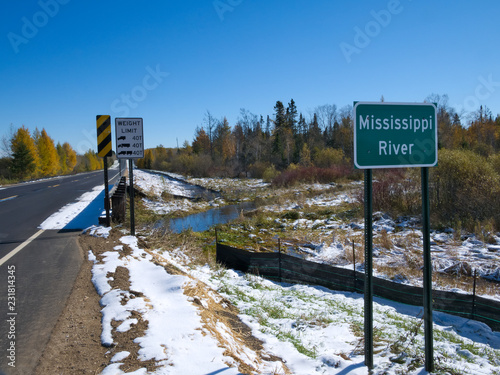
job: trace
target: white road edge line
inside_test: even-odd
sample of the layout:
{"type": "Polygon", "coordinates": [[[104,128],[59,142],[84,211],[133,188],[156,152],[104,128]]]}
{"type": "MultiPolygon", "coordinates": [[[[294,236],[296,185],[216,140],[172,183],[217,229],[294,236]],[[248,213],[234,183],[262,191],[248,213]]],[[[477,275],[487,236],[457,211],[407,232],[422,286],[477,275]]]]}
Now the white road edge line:
{"type": "Polygon", "coordinates": [[[24,242],[9,253],[7,255],[0,259],[0,266],[1,266],[25,247],[28,245],[45,231],[46,230],[41,229],[24,242]]]}

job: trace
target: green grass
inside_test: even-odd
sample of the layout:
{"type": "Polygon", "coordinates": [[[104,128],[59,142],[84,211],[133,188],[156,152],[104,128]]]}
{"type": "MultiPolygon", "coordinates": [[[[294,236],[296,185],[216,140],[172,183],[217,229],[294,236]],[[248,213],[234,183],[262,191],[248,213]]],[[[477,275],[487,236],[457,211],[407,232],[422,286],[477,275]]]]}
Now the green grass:
{"type": "MultiPolygon", "coordinates": [[[[363,307],[358,303],[353,303],[348,299],[332,298],[328,293],[323,296],[292,288],[284,288],[274,285],[255,275],[246,275],[245,278],[252,289],[262,294],[250,297],[248,291],[222,282],[219,290],[232,302],[240,307],[243,314],[253,317],[260,325],[262,332],[272,335],[282,341],[291,343],[297,351],[311,358],[317,358],[318,354],[316,344],[304,340],[301,333],[304,328],[320,329],[333,325],[347,324],[358,339],[350,355],[363,355],[364,322],[363,307]],[[304,305],[304,310],[297,309],[297,305],[304,305]]],[[[386,369],[398,365],[394,372],[404,374],[422,367],[424,363],[424,335],[422,318],[408,316],[396,313],[393,309],[375,306],[374,337],[374,351],[376,355],[390,359],[386,369]]],[[[454,332],[434,329],[435,374],[469,374],[467,364],[475,361],[457,352],[461,350],[467,350],[474,356],[484,358],[493,366],[500,366],[500,351],[471,341],[460,336],[454,332]],[[449,351],[450,343],[454,349],[449,351]]],[[[217,277],[224,281],[225,274],[220,272],[217,277]]]]}

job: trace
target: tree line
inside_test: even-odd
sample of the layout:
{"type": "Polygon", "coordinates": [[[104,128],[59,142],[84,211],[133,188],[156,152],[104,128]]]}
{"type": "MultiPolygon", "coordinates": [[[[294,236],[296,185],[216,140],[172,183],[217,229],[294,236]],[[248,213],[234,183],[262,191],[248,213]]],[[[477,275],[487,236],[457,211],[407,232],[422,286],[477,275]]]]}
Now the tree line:
{"type": "Polygon", "coordinates": [[[103,169],[103,159],[98,157],[93,150],[89,150],[83,155],[78,155],[68,142],[55,144],[54,140],[49,136],[45,129],[39,130],[37,127],[32,133],[26,126],[22,126],[16,130],[11,129],[11,134],[2,138],[2,151],[7,155],[0,159],[0,180],[7,181],[19,181],[94,170],[103,169]]]}
{"type": "Polygon", "coordinates": [[[262,177],[265,172],[270,170],[281,171],[293,166],[317,166],[326,168],[347,163],[352,156],[353,149],[352,140],[351,116],[352,108],[348,106],[338,110],[335,105],[319,106],[308,120],[298,109],[292,98],[286,107],[280,100],[276,102],[273,116],[258,116],[243,108],[237,121],[232,128],[225,116],[218,120],[210,111],[206,112],[202,125],[196,128],[192,144],[186,141],[182,147],[177,149],[168,149],[161,146],[146,150],[144,159],[139,160],[139,167],[165,170],[197,176],[235,176],[262,177]]]}
{"type": "MultiPolygon", "coordinates": [[[[225,117],[218,119],[207,110],[201,126],[196,128],[192,143],[186,141],[181,148],[167,148],[160,146],[145,151],[145,157],[137,162],[140,168],[164,170],[197,177],[250,177],[263,178],[276,186],[288,186],[298,182],[316,182],[329,183],[349,179],[353,180],[363,178],[361,172],[353,168],[353,115],[351,105],[340,108],[329,104],[316,107],[307,117],[298,112],[294,99],[286,105],[277,100],[272,116],[257,116],[242,108],[236,123],[231,127],[225,117]]],[[[493,116],[488,108],[482,107],[470,114],[458,113],[449,105],[447,95],[430,95],[425,101],[437,104],[438,141],[438,166],[430,170],[430,189],[432,220],[437,225],[465,228],[471,231],[492,233],[493,228],[500,229],[500,115],[493,116]]],[[[396,216],[412,214],[419,215],[421,208],[419,168],[375,169],[373,186],[374,208],[396,216]]]]}
{"type": "MultiPolygon", "coordinates": [[[[192,143],[186,141],[181,148],[170,149],[160,146],[145,151],[145,157],[137,162],[140,168],[166,170],[199,177],[206,176],[225,176],[229,177],[242,176],[263,177],[266,173],[272,175],[290,169],[313,167],[325,169],[343,167],[352,167],[353,149],[353,123],[352,106],[348,105],[339,109],[335,104],[327,104],[316,107],[308,118],[298,111],[295,101],[292,98],[286,106],[282,101],[277,101],[272,116],[258,116],[242,108],[236,123],[231,127],[226,117],[215,118],[210,111],[206,112],[202,125],[196,128],[192,143]]],[[[500,115],[493,117],[489,108],[481,107],[464,121],[464,115],[458,113],[448,105],[448,96],[431,95],[424,101],[437,103],[438,111],[438,139],[440,148],[471,150],[483,156],[487,156],[498,152],[500,148],[500,115]]]]}

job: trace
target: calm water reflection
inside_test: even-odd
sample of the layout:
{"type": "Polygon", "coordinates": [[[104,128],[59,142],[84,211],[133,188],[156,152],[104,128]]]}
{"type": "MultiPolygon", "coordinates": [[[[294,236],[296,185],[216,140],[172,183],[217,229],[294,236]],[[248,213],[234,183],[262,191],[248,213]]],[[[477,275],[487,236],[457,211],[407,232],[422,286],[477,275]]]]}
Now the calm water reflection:
{"type": "Polygon", "coordinates": [[[167,223],[171,230],[176,233],[179,233],[190,228],[196,232],[206,231],[211,227],[217,224],[224,224],[237,219],[242,211],[244,212],[256,209],[254,202],[243,202],[243,203],[216,208],[203,212],[176,219],[170,219],[167,223]]]}

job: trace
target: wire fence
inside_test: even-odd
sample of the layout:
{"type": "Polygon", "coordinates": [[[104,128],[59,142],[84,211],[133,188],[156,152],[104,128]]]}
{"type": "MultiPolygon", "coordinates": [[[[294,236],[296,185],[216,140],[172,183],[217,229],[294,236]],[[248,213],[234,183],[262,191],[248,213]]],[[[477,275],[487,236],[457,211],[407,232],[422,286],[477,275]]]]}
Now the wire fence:
{"type": "MultiPolygon", "coordinates": [[[[244,250],[221,244],[217,242],[216,247],[216,260],[227,267],[247,273],[253,273],[274,281],[283,282],[319,285],[334,290],[363,293],[364,289],[364,273],[347,269],[309,261],[278,252],[274,253],[260,253],[244,250]]],[[[500,331],[500,302],[474,295],[443,291],[432,290],[433,310],[480,321],[488,325],[492,330],[500,331]]],[[[410,305],[423,306],[423,288],[396,283],[391,281],[374,277],[373,282],[374,295],[385,299],[410,305]]]]}

